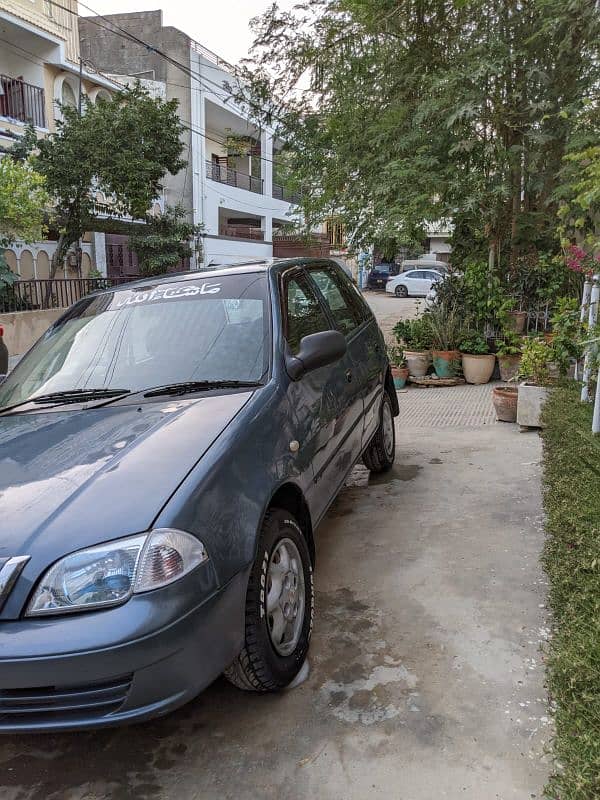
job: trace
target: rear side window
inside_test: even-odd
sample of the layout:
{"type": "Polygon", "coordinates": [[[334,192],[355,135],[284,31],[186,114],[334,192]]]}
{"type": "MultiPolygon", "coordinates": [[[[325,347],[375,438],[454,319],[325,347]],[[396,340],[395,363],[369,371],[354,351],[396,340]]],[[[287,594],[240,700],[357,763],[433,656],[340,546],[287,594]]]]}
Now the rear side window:
{"type": "Polygon", "coordinates": [[[317,293],[305,275],[299,274],[286,281],[284,291],[286,323],[286,338],[293,355],[299,351],[301,339],[307,335],[331,329],[330,323],[318,299],[317,293]]]}
{"type": "Polygon", "coordinates": [[[368,314],[362,303],[361,299],[356,294],[353,287],[349,285],[347,279],[341,275],[333,268],[325,266],[311,269],[310,274],[325,299],[338,330],[346,336],[359,326],[368,318],[368,314]]]}

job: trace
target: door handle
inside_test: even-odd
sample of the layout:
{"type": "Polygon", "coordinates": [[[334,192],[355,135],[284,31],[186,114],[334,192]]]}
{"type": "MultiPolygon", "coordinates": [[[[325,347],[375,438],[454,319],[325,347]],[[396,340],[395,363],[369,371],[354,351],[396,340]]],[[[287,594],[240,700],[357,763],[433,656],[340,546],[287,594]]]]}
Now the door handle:
{"type": "Polygon", "coordinates": [[[352,371],[349,369],[348,369],[345,374],[346,380],[348,383],[352,382],[352,371]]]}

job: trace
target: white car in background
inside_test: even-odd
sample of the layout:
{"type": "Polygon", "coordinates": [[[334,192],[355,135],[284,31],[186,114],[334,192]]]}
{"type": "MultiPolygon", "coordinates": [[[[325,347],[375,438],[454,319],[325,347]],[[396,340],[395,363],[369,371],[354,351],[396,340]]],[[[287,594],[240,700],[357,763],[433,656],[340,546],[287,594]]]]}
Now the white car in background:
{"type": "Polygon", "coordinates": [[[434,284],[444,279],[445,275],[441,271],[430,269],[412,269],[402,273],[397,276],[390,279],[387,283],[385,289],[387,293],[393,294],[397,297],[404,298],[413,296],[420,297],[427,297],[434,284]]]}

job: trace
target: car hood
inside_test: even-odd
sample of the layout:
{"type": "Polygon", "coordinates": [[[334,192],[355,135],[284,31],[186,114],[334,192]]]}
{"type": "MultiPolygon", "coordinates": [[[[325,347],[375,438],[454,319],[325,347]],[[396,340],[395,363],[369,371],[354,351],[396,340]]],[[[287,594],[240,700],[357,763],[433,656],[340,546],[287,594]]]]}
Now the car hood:
{"type": "Polygon", "coordinates": [[[35,563],[47,565],[62,555],[87,546],[148,529],[164,505],[188,473],[250,398],[253,392],[237,393],[127,405],[120,404],[78,411],[71,409],[0,417],[0,558],[17,555],[31,555],[31,569],[35,563]]]}

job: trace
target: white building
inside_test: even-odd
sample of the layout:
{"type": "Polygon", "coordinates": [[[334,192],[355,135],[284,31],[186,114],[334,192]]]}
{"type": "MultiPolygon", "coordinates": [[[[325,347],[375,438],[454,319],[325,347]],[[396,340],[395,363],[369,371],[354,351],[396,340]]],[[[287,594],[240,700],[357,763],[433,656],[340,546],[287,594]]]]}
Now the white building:
{"type": "MultiPolygon", "coordinates": [[[[189,267],[297,253],[280,253],[275,234],[293,221],[292,198],[276,178],[278,144],[274,139],[272,130],[258,128],[247,111],[232,98],[232,88],[236,82],[235,68],[179,30],[162,25],[162,11],[145,12],[109,15],[103,19],[103,24],[112,30],[97,28],[92,19],[80,18],[82,55],[98,68],[123,82],[139,79],[155,94],[178,99],[180,116],[185,127],[183,156],[189,165],[176,176],[168,176],[165,182],[164,200],[168,205],[183,204],[190,220],[203,226],[200,248],[189,267]],[[143,45],[133,41],[123,33],[134,35],[143,45]]],[[[281,250],[291,243],[281,239],[281,250]]]]}

